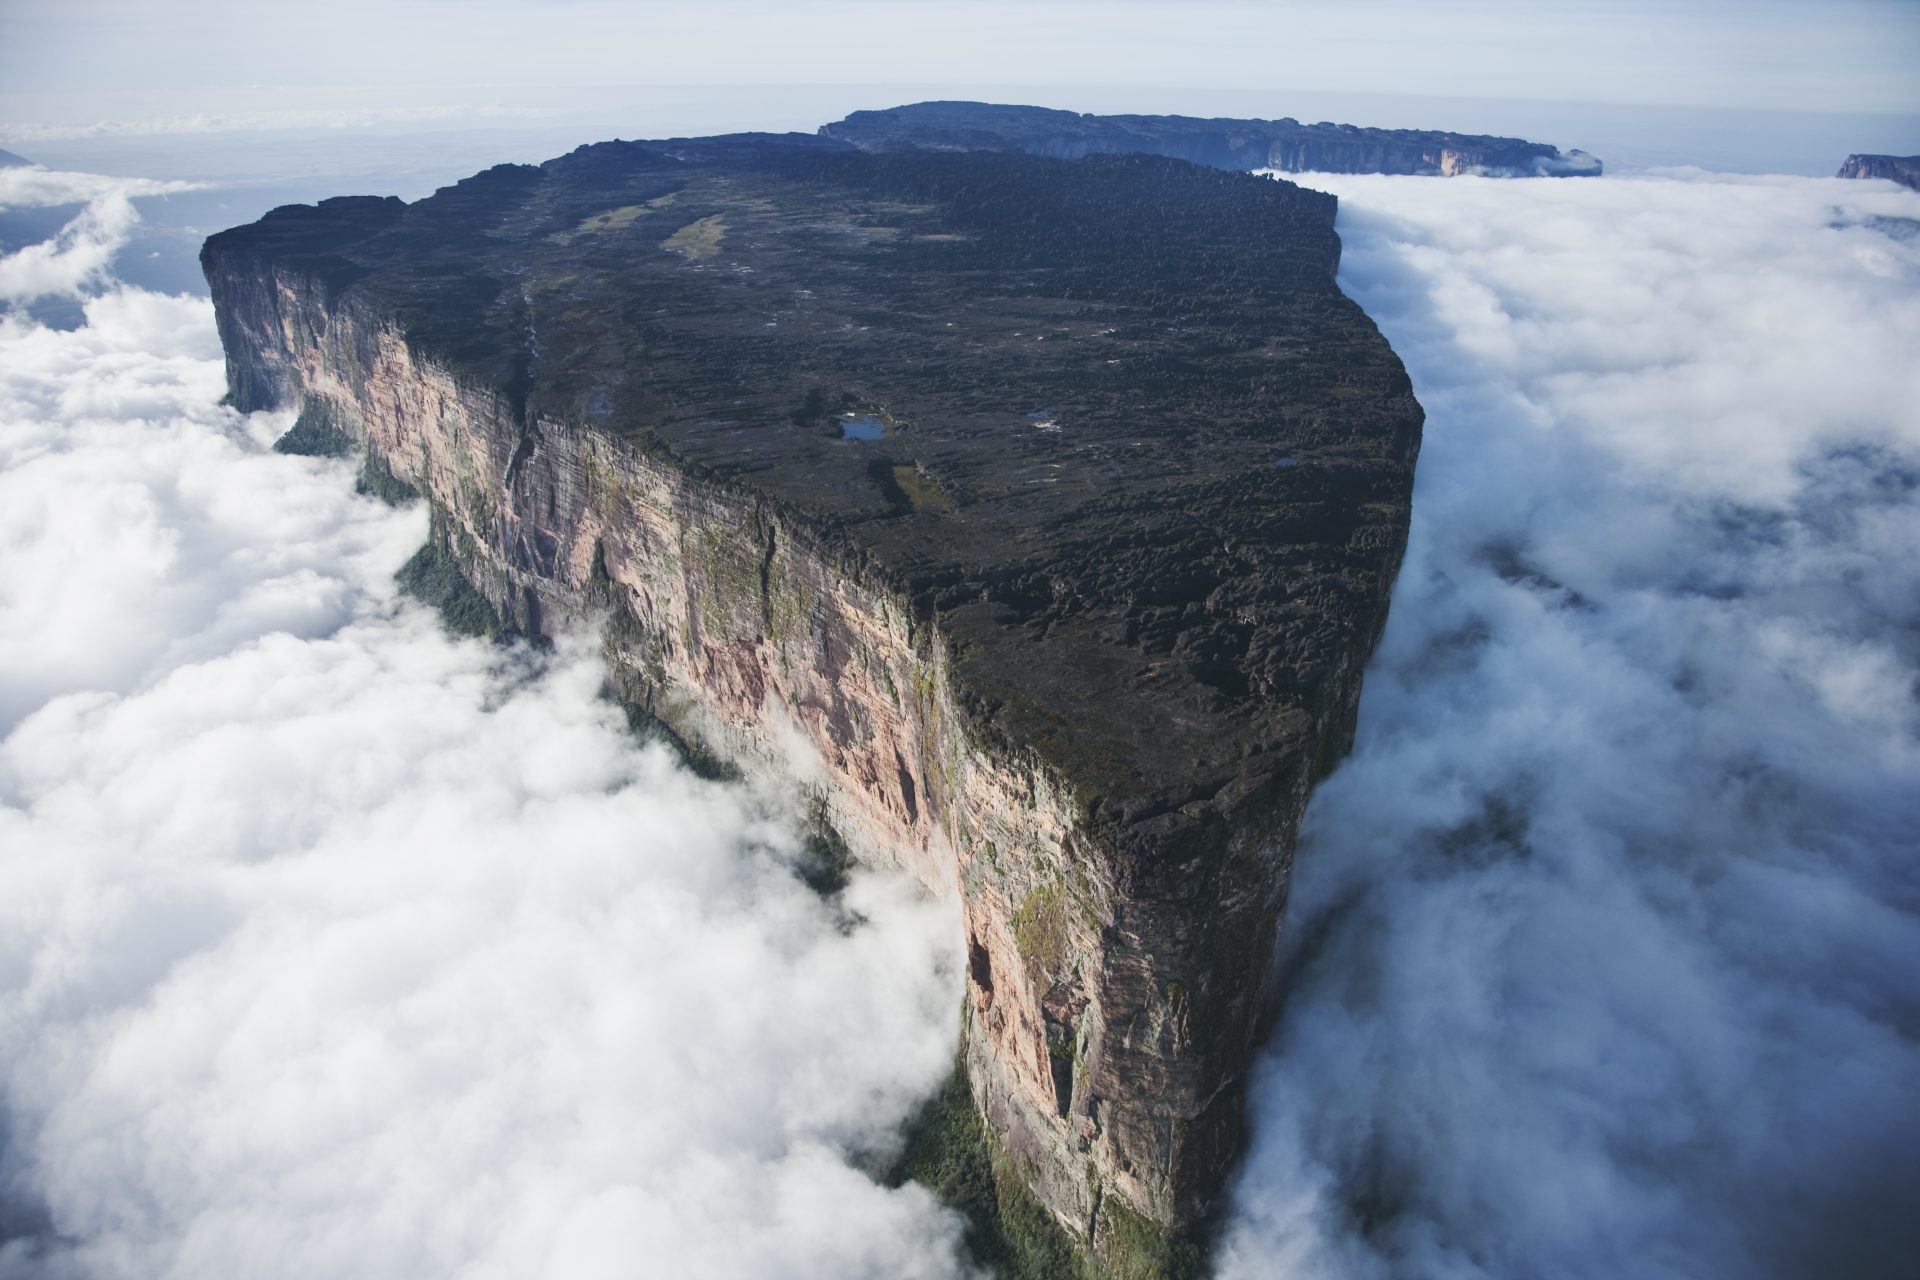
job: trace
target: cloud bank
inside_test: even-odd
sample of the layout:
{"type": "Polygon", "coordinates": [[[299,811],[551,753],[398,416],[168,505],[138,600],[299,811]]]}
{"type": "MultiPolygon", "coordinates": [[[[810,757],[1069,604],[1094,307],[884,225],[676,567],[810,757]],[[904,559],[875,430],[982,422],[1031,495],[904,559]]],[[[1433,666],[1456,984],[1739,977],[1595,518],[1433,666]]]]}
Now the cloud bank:
{"type": "Polygon", "coordinates": [[[769,798],[696,779],[626,734],[586,639],[544,655],[448,641],[423,611],[395,599],[390,574],[425,536],[425,517],[352,497],[350,468],[263,451],[284,422],[217,409],[222,373],[207,303],[116,289],[87,302],[85,326],[66,333],[0,317],[0,1275],[11,1277],[955,1276],[958,1221],[917,1188],[885,1190],[859,1170],[947,1069],[955,1032],[957,913],[890,877],[859,876],[839,907],[816,898],[792,873],[796,828],[769,798]]]}
{"type": "Polygon", "coordinates": [[[1225,1277],[1660,1277],[1908,1274],[1920,1237],[1920,561],[1920,248],[1886,233],[1920,214],[1920,197],[1862,184],[1681,175],[1568,183],[1315,177],[1342,196],[1343,282],[1403,354],[1429,418],[1408,558],[1367,686],[1355,754],[1312,802],[1283,947],[1292,991],[1254,1089],[1257,1130],[1220,1260],[1225,1277]]]}

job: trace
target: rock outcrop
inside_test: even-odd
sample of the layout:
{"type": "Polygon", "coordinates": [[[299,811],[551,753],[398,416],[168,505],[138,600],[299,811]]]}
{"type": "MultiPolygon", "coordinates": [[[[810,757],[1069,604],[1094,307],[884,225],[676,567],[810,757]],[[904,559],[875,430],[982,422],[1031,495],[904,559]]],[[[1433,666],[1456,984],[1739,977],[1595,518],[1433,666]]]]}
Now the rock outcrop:
{"type": "Polygon", "coordinates": [[[974,1097],[1003,1158],[1068,1232],[1104,1259],[1191,1230],[1214,1210],[1241,1139],[1245,1077],[1271,993],[1270,959],[1306,795],[1349,743],[1362,669],[1381,628],[1404,542],[1421,415],[1401,365],[1369,320],[1336,289],[1332,198],[1277,181],[1143,155],[1063,161],[990,152],[870,154],[829,140],[792,136],[591,145],[540,166],[500,166],[415,203],[356,197],[282,209],[209,240],[203,252],[237,407],[298,406],[364,442],[376,461],[431,502],[434,542],[519,630],[538,635],[575,616],[602,616],[619,695],[720,756],[800,777],[855,853],[961,895],[968,937],[964,1053],[974,1097]]]}
{"type": "Polygon", "coordinates": [[[856,113],[820,129],[820,134],[871,149],[1012,150],[1073,160],[1092,154],[1144,153],[1171,156],[1222,169],[1452,176],[1466,174],[1503,177],[1597,176],[1602,162],[1585,153],[1517,139],[1421,130],[1391,130],[1330,123],[1302,124],[1294,120],[1208,119],[1178,116],[1095,115],[1028,106],[941,101],[856,113]]]}
{"type": "Polygon", "coordinates": [[[1920,191],[1920,156],[1903,157],[1869,154],[1853,154],[1848,157],[1835,176],[1845,179],[1884,179],[1893,181],[1920,191]]]}

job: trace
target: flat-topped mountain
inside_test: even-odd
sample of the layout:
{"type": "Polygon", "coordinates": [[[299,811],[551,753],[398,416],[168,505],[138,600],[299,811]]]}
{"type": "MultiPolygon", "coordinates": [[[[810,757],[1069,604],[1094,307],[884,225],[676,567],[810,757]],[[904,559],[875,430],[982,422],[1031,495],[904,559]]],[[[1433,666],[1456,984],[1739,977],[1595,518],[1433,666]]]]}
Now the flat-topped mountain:
{"type": "Polygon", "coordinates": [[[1037,107],[940,100],[854,114],[820,129],[820,134],[871,149],[1010,150],[1062,158],[1078,158],[1092,154],[1146,153],[1171,156],[1224,169],[1452,176],[1462,174],[1508,177],[1599,175],[1602,162],[1584,153],[1517,139],[1426,130],[1391,130],[1330,123],[1304,124],[1294,120],[1208,119],[1181,116],[1095,115],[1037,107]]]}
{"type": "Polygon", "coordinates": [[[1335,287],[1334,199],[1278,181],[1139,154],[1064,161],[996,152],[870,152],[825,137],[746,137],[591,145],[540,166],[500,166],[415,203],[355,197],[287,208],[209,240],[204,253],[237,406],[301,408],[302,427],[364,441],[374,466],[432,503],[434,543],[513,626],[539,634],[571,616],[604,616],[618,692],[715,756],[797,773],[855,852],[960,891],[968,930],[966,1064],[1003,1198],[1030,1194],[1096,1255],[1150,1268],[1215,1207],[1234,1153],[1297,823],[1308,789],[1349,742],[1359,682],[1404,544],[1421,417],[1402,367],[1370,321],[1335,287]]]}
{"type": "Polygon", "coordinates": [[[1848,156],[1835,176],[1846,179],[1887,179],[1920,191],[1920,156],[1899,157],[1895,156],[1858,153],[1848,156]]]}

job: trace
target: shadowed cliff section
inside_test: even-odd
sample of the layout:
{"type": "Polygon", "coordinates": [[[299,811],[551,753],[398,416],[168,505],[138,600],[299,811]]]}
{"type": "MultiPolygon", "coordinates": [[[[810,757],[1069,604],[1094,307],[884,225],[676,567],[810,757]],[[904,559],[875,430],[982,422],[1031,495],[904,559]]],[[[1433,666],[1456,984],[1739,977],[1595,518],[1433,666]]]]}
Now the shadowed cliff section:
{"type": "Polygon", "coordinates": [[[237,406],[314,405],[432,505],[436,545],[507,625],[536,638],[569,617],[603,615],[615,687],[685,738],[750,765],[803,747],[816,758],[821,809],[857,854],[961,893],[969,951],[962,1062],[998,1189],[1014,1188],[1103,1267],[1164,1274],[1213,1215],[1241,1139],[1245,1073],[1271,1000],[1269,961],[1305,795],[1349,742],[1361,671],[1380,630],[1405,538],[1421,415],[1402,367],[1372,324],[1335,286],[1334,199],[1290,184],[1142,154],[1066,160],[997,152],[868,152],[830,138],[739,136],[587,146],[540,166],[499,166],[413,204],[358,198],[285,209],[209,240],[204,253],[237,406]]]}
{"type": "Polygon", "coordinates": [[[1431,130],[1378,129],[1326,122],[1303,124],[1290,118],[1275,120],[1128,115],[1096,115],[1046,108],[958,101],[937,101],[855,113],[821,128],[819,133],[869,149],[999,150],[1073,159],[1096,154],[1140,153],[1170,156],[1221,169],[1450,176],[1464,174],[1504,177],[1598,176],[1602,162],[1585,153],[1519,139],[1431,130]]]}

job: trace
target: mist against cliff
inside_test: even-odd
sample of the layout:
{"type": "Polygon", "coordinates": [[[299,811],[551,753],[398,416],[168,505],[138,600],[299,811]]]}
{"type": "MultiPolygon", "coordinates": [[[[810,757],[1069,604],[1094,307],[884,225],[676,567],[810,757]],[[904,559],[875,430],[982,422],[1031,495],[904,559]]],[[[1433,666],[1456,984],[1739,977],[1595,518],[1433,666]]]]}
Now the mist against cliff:
{"type": "Polygon", "coordinates": [[[1407,560],[1365,689],[1356,753],[1311,803],[1283,945],[1291,995],[1254,1087],[1257,1131],[1222,1260],[1223,1275],[1480,1277],[1902,1275],[1920,1247],[1920,703],[1920,247],[1883,219],[1920,217],[1920,198],[1887,185],[1694,174],[1564,184],[1306,177],[1341,194],[1342,282],[1395,344],[1429,413],[1407,560]]]}
{"type": "MultiPolygon", "coordinates": [[[[881,1189],[858,1169],[942,1071],[953,1037],[952,916],[878,877],[856,886],[857,929],[794,880],[791,826],[753,794],[696,780],[623,735],[586,642],[544,656],[450,642],[392,591],[390,573],[424,537],[424,517],[352,497],[350,467],[268,454],[279,419],[229,414],[207,305],[116,286],[111,273],[137,191],[77,185],[33,198],[92,200],[92,220],[0,272],[10,303],[51,292],[88,299],[82,328],[0,323],[0,1273],[69,1276],[629,1274],[637,1262],[690,1275],[957,1275],[955,1220],[922,1195],[881,1189]]],[[[1920,198],[1868,184],[1692,175],[1561,183],[1324,177],[1342,196],[1343,280],[1405,357],[1430,418],[1408,561],[1368,685],[1355,755],[1314,800],[1283,949],[1292,994],[1254,1086],[1257,1129],[1219,1262],[1226,1276],[1866,1275],[1911,1246],[1917,1141],[1914,836],[1920,817],[1914,686],[1920,538],[1920,258],[1871,219],[1920,216],[1920,198]]]]}

